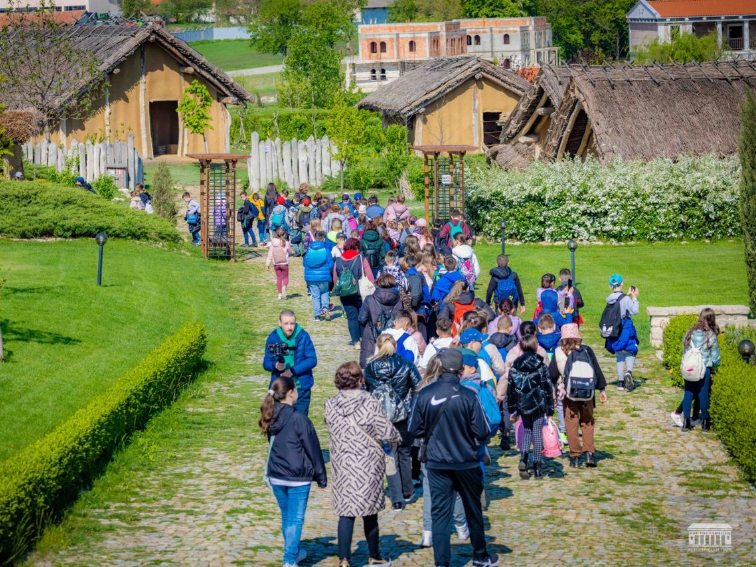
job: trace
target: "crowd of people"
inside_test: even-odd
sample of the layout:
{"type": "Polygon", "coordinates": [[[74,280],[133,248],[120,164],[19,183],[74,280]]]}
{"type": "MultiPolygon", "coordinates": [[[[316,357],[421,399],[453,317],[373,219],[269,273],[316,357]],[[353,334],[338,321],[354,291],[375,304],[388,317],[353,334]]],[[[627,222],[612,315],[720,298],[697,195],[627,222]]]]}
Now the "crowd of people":
{"type": "MultiPolygon", "coordinates": [[[[435,565],[448,566],[451,561],[450,534],[471,542],[475,567],[496,566],[500,558],[486,548],[483,517],[486,467],[492,464],[487,447],[498,434],[501,450],[512,451],[512,433],[520,456],[518,470],[521,480],[543,479],[545,461],[569,451],[569,468],[597,467],[594,433],[596,399],[605,404],[607,382],[593,350],[583,342],[580,330],[583,299],[568,269],[542,275],[531,317],[525,317],[527,295],[506,254],[498,256],[487,282],[481,282],[481,266],[473,248],[474,235],[460,211],[453,210],[447,222],[432,222],[412,216],[402,197],[390,198],[384,209],[375,197],[309,195],[305,185],[292,197],[270,185],[261,208],[255,205],[251,221],[239,214],[243,227],[257,228],[260,242],[268,245],[267,266],[275,269],[278,299],[286,300],[290,258],[301,256],[315,324],[332,320],[338,298],[356,360],[341,363],[333,379],[338,393],[325,403],[325,418],[330,438],[333,511],[338,518],[339,567],[349,567],[355,518],[362,517],[371,566],[391,563],[380,551],[378,513],[385,506],[384,480],[392,509],[399,512],[415,501],[415,489],[422,489],[423,535],[419,545],[433,548],[435,565]]],[[[271,375],[270,388],[262,407],[260,425],[270,442],[266,475],[281,509],[285,567],[296,565],[307,555],[300,542],[310,484],[328,485],[319,442],[308,416],[317,357],[312,341],[289,308],[280,313],[279,327],[267,338],[263,366],[271,375]]],[[[638,289],[630,286],[626,294],[621,274],[608,277],[610,292],[599,326],[607,351],[616,357],[618,389],[630,392],[636,387],[633,371],[639,343],[632,318],[639,313],[638,289]]],[[[685,351],[703,352],[698,364],[705,367],[698,384],[687,388],[681,410],[684,429],[692,428],[691,409],[695,405],[708,429],[708,398],[711,370],[719,362],[713,346],[718,329],[712,315],[706,313],[685,338],[685,351]]],[[[255,194],[240,209],[259,200],[255,194]]]]}

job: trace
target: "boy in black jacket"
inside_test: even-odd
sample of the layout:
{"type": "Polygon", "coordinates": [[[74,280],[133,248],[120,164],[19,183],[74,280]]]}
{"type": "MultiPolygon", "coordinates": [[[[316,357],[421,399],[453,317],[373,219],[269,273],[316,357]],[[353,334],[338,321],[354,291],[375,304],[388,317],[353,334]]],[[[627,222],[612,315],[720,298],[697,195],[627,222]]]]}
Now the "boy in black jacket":
{"type": "Polygon", "coordinates": [[[496,301],[497,306],[504,297],[495,297],[499,281],[511,278],[511,284],[509,287],[514,291],[509,295],[516,309],[519,305],[519,313],[525,312],[525,298],[519,277],[509,266],[509,261],[506,255],[502,254],[497,257],[497,267],[490,271],[491,279],[486,294],[486,303],[490,305],[492,298],[496,301]]]}
{"type": "MultiPolygon", "coordinates": [[[[579,315],[579,310],[585,306],[580,292],[575,285],[574,280],[572,286],[573,292],[572,290],[575,306],[575,310],[572,319],[582,325],[579,315]]],[[[571,270],[565,268],[560,271],[560,284],[557,289],[559,291],[567,290],[569,282],[572,278],[571,270]]]]}

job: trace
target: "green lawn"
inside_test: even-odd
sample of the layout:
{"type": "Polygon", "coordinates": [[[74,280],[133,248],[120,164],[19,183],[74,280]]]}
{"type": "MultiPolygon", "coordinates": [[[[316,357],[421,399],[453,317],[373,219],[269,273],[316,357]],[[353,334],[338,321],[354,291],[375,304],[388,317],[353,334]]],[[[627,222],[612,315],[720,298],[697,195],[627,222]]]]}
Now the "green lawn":
{"type": "MultiPolygon", "coordinates": [[[[198,162],[183,162],[181,163],[170,163],[170,170],[176,185],[185,186],[199,186],[200,182],[200,168],[198,162]]],[[[248,181],[248,174],[246,161],[240,161],[237,165],[237,186],[240,192],[245,183],[248,181]]],[[[157,162],[150,162],[145,165],[145,183],[148,189],[152,178],[157,168],[157,162]]]]}
{"type": "Polygon", "coordinates": [[[270,74],[244,75],[234,77],[234,80],[242,86],[252,94],[258,94],[261,96],[268,96],[275,95],[277,91],[276,86],[276,82],[279,76],[279,73],[268,73],[270,74]]]}
{"type": "Polygon", "coordinates": [[[234,284],[229,264],[204,261],[197,250],[173,249],[147,244],[110,240],[104,250],[103,287],[96,287],[97,245],[89,240],[54,242],[13,242],[1,240],[2,274],[7,280],[0,298],[3,313],[0,317],[7,359],[0,367],[0,459],[5,459],[49,432],[58,424],[103,391],[186,321],[201,320],[207,325],[210,341],[206,358],[212,361],[228,348],[234,349],[234,339],[245,336],[245,330],[236,323],[236,310],[229,304],[223,291],[234,284]]]}
{"type": "Polygon", "coordinates": [[[209,40],[188,43],[188,44],[215,65],[226,71],[254,68],[281,64],[283,58],[279,55],[256,52],[249,44],[249,40],[243,39],[236,39],[232,40],[209,40]]]}

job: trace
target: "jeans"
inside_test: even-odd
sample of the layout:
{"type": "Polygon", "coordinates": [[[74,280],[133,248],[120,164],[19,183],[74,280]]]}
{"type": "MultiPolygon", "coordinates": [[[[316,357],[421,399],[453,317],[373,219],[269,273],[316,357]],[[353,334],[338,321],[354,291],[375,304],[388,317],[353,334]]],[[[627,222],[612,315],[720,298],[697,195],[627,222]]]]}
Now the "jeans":
{"type": "MultiPolygon", "coordinates": [[[[421,466],[423,474],[423,507],[422,511],[423,531],[432,531],[432,521],[431,506],[432,500],[427,470],[424,463],[421,466]]],[[[460,495],[456,494],[453,511],[453,515],[455,526],[461,526],[466,524],[463,505],[460,495]]]]}
{"type": "Polygon", "coordinates": [[[308,415],[311,398],[311,390],[309,389],[306,390],[298,389],[298,399],[293,407],[297,410],[302,413],[306,416],[308,415]]]}
{"type": "Polygon", "coordinates": [[[328,282],[307,282],[308,290],[311,296],[314,317],[320,317],[323,309],[330,309],[329,287],[328,282]]]}
{"type": "Polygon", "coordinates": [[[340,300],[346,316],[351,341],[354,343],[360,341],[360,328],[358,320],[359,311],[362,306],[362,299],[359,293],[346,296],[341,296],[340,300]]]}
{"type": "Polygon", "coordinates": [[[447,470],[427,469],[431,494],[432,535],[435,565],[449,567],[451,558],[450,531],[456,492],[461,497],[470,533],[474,560],[483,560],[488,557],[481,504],[481,496],[483,489],[483,478],[481,468],[477,467],[465,470],[447,470]]]}
{"type": "Polygon", "coordinates": [[[257,226],[259,238],[261,245],[265,240],[265,232],[266,234],[265,225],[265,221],[266,220],[262,219],[257,221],[257,226]]]}
{"type": "Polygon", "coordinates": [[[242,224],[242,228],[244,240],[245,245],[249,246],[249,241],[251,240],[253,246],[256,246],[256,241],[254,233],[252,229],[252,225],[248,226],[246,224],[242,224]]]}
{"type": "Polygon", "coordinates": [[[192,236],[192,244],[197,244],[201,242],[201,231],[197,229],[197,225],[195,224],[189,224],[188,226],[190,232],[192,236]]]}
{"type": "MultiPolygon", "coordinates": [[[[340,516],[338,524],[338,551],[339,559],[351,560],[351,546],[355,517],[340,516]]],[[[363,524],[370,557],[376,559],[380,558],[379,545],[379,535],[378,514],[363,517],[363,524]]]]}
{"type": "Polygon", "coordinates": [[[559,431],[566,432],[565,417],[564,405],[563,400],[557,397],[557,408],[556,406],[558,416],[559,424],[559,431]]]}
{"type": "Polygon", "coordinates": [[[711,368],[707,368],[703,379],[697,382],[691,382],[686,380],[684,384],[683,415],[686,419],[691,418],[691,409],[694,399],[698,399],[700,407],[700,419],[709,419],[709,400],[711,381],[711,368]]]}
{"type": "Polygon", "coordinates": [[[310,489],[310,485],[294,487],[282,486],[273,484],[272,489],[280,508],[282,519],[282,533],[284,540],[284,551],[283,562],[289,564],[296,564],[298,556],[301,536],[310,489]]]}
{"type": "Polygon", "coordinates": [[[624,371],[633,372],[636,355],[627,351],[620,351],[615,353],[617,366],[618,376],[620,382],[624,382],[624,371]]]}
{"type": "Polygon", "coordinates": [[[398,422],[394,423],[402,438],[400,445],[396,448],[394,455],[394,459],[396,463],[397,473],[387,477],[390,498],[393,503],[403,503],[405,498],[410,499],[414,493],[414,486],[412,480],[410,450],[412,443],[412,439],[407,430],[408,420],[403,420],[398,422]]]}

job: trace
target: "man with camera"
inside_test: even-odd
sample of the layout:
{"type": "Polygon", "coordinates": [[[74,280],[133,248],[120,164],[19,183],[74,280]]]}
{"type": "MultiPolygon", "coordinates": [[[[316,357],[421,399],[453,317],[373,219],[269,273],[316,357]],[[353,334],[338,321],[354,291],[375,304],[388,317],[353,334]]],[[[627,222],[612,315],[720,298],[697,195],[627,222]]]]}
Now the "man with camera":
{"type": "Polygon", "coordinates": [[[292,310],[282,310],[279,316],[279,327],[270,334],[266,341],[263,363],[263,367],[271,373],[270,385],[280,376],[292,378],[297,385],[298,399],[293,407],[307,416],[311,398],[311,389],[314,384],[313,370],[317,364],[317,357],[315,348],[309,335],[296,321],[296,316],[292,310]]]}

